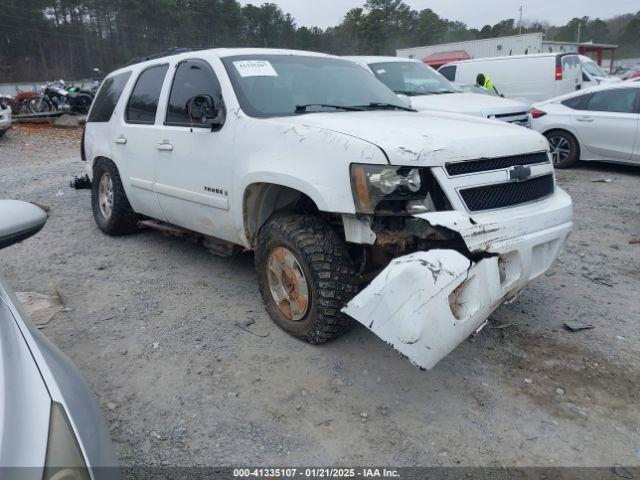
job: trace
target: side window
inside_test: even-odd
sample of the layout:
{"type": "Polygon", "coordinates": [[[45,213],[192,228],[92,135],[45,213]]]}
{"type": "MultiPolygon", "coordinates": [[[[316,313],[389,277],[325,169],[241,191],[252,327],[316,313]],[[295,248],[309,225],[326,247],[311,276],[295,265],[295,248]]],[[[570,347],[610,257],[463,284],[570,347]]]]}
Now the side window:
{"type": "Polygon", "coordinates": [[[455,81],[456,69],[456,65],[451,65],[453,66],[447,66],[440,69],[437,71],[441,74],[448,80],[451,81],[455,81]]]}
{"type": "Polygon", "coordinates": [[[165,64],[151,67],[143,71],[138,78],[128,103],[125,118],[128,123],[147,124],[152,124],[154,123],[162,86],[169,66],[165,64]]]}
{"type": "Polygon", "coordinates": [[[105,79],[93,104],[87,122],[109,122],[113,112],[125,86],[131,75],[131,72],[125,72],[112,76],[105,79]]]}
{"type": "Polygon", "coordinates": [[[570,98],[561,102],[564,105],[572,109],[577,110],[585,110],[587,102],[591,98],[591,94],[584,94],[586,95],[581,95],[570,98]]]}
{"type": "Polygon", "coordinates": [[[593,94],[587,104],[586,109],[590,111],[626,113],[634,113],[635,109],[636,93],[637,89],[627,88],[620,88],[616,89],[600,91],[593,94]]]}
{"type": "Polygon", "coordinates": [[[221,90],[219,82],[214,72],[209,64],[202,60],[193,59],[195,60],[185,60],[178,64],[176,70],[168,104],[165,123],[167,125],[182,126],[192,126],[197,124],[191,116],[188,108],[188,104],[190,100],[197,96],[210,96],[215,102],[219,102],[221,98],[221,90]]]}

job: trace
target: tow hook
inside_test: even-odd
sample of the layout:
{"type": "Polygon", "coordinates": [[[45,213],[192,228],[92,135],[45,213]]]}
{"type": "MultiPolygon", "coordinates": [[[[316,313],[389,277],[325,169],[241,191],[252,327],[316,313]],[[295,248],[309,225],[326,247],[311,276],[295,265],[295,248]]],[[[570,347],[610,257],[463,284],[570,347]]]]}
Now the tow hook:
{"type": "Polygon", "coordinates": [[[82,177],[79,177],[75,176],[70,182],[70,187],[75,189],[77,190],[86,189],[90,189],[91,187],[91,181],[88,176],[89,175],[84,174],[86,175],[82,177]]]}

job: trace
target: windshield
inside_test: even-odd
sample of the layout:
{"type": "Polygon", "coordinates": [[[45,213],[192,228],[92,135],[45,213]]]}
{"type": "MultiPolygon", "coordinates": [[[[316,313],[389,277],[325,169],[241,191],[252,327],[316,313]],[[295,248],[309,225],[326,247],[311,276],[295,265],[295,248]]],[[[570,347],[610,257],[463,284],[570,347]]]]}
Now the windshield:
{"type": "Polygon", "coordinates": [[[441,75],[422,63],[416,62],[387,62],[370,64],[370,68],[374,73],[376,77],[396,93],[404,94],[410,96],[449,93],[455,93],[454,87],[441,75]]]}
{"type": "Polygon", "coordinates": [[[585,61],[583,62],[582,63],[582,68],[588,73],[593,76],[600,77],[604,77],[608,76],[606,74],[595,62],[591,61],[585,61]]]}
{"type": "Polygon", "coordinates": [[[341,112],[359,110],[397,108],[407,109],[406,105],[392,92],[370,75],[365,69],[350,61],[335,58],[292,55],[245,55],[222,58],[243,111],[253,117],[267,117],[286,116],[318,112],[341,112]]]}

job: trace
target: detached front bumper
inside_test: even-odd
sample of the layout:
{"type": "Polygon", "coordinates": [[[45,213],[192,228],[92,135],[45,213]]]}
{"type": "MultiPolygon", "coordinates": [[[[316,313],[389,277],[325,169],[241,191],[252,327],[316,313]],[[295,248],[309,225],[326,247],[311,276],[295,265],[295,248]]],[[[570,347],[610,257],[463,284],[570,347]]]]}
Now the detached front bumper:
{"type": "Polygon", "coordinates": [[[430,369],[482,324],[486,319],[503,301],[511,299],[532,280],[546,271],[556,259],[572,228],[572,209],[570,197],[558,188],[556,193],[547,200],[530,205],[472,217],[460,212],[441,212],[422,214],[417,217],[435,226],[445,227],[460,234],[471,252],[486,254],[487,258],[474,262],[458,251],[444,249],[413,253],[395,259],[362,291],[341,310],[360,322],[420,367],[430,369]]]}

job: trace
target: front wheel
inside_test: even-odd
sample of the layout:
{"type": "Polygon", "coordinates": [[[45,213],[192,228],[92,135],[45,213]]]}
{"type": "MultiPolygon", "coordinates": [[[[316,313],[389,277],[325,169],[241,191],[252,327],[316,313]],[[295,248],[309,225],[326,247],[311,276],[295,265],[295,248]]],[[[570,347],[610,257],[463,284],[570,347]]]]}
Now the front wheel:
{"type": "Polygon", "coordinates": [[[579,149],[578,144],[574,136],[568,132],[560,130],[555,130],[545,134],[549,144],[554,167],[559,169],[568,168],[576,164],[579,158],[579,149]]]}
{"type": "Polygon", "coordinates": [[[260,230],[255,256],[260,291],[269,314],[276,324],[290,334],[312,344],[320,344],[339,336],[347,330],[353,322],[339,311],[357,293],[356,271],[344,243],[328,225],[318,218],[304,215],[293,215],[273,218],[260,230]]]}
{"type": "Polygon", "coordinates": [[[42,96],[34,96],[29,100],[28,104],[28,108],[29,112],[34,113],[46,113],[52,111],[53,109],[52,105],[42,96]]]}

